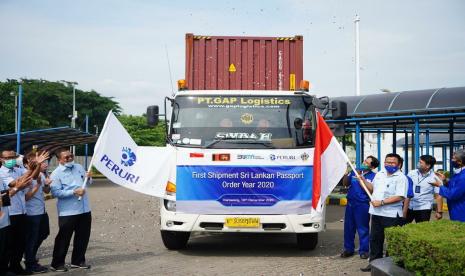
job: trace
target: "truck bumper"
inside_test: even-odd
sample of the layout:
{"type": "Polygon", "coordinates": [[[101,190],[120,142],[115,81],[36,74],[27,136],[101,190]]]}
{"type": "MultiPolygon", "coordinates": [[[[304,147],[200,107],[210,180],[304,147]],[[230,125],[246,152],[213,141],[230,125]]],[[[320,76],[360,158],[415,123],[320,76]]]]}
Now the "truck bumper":
{"type": "Polygon", "coordinates": [[[238,232],[261,233],[311,233],[320,232],[325,229],[324,210],[322,216],[313,216],[309,214],[281,215],[206,215],[179,213],[166,210],[163,203],[160,205],[160,218],[161,222],[160,229],[168,231],[201,232],[238,232]],[[260,223],[259,227],[253,228],[230,228],[224,224],[227,217],[259,218],[260,223]]]}

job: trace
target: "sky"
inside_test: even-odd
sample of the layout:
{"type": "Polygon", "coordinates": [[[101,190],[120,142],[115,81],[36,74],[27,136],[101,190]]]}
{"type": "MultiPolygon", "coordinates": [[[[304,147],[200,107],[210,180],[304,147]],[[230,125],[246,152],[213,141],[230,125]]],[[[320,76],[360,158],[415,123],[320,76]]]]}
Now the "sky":
{"type": "Polygon", "coordinates": [[[114,97],[121,105],[125,114],[142,115],[148,105],[162,105],[164,97],[172,95],[172,87],[176,87],[176,80],[184,78],[185,34],[208,35],[269,36],[304,35],[304,78],[312,83],[311,92],[319,96],[346,96],[355,94],[355,41],[354,18],[357,13],[360,17],[360,45],[361,95],[379,93],[381,89],[400,91],[447,87],[465,86],[465,1],[457,0],[378,1],[374,0],[359,1],[331,0],[324,1],[286,0],[255,1],[251,0],[222,1],[86,0],[0,0],[0,80],[20,78],[40,78],[52,81],[64,80],[78,82],[78,89],[94,90],[105,96],[114,97]]]}

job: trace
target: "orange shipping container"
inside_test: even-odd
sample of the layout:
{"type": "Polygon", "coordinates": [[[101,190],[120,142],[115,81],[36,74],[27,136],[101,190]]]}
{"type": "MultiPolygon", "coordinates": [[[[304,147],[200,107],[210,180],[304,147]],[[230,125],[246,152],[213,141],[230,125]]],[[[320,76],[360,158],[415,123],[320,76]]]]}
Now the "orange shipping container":
{"type": "Polygon", "coordinates": [[[199,36],[191,34],[186,34],[186,75],[187,89],[192,90],[296,90],[303,77],[303,36],[285,37],[242,37],[220,36],[199,36]]]}

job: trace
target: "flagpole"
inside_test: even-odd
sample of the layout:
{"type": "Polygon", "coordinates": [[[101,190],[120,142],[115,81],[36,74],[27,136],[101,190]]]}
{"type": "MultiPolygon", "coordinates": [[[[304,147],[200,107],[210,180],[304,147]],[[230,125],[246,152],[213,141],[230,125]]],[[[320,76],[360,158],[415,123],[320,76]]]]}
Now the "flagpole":
{"type": "Polygon", "coordinates": [[[374,201],[373,200],[372,196],[365,184],[361,179],[361,178],[359,174],[355,168],[350,160],[348,160],[348,162],[349,164],[356,176],[359,181],[360,184],[370,199],[370,201],[374,201]]]}
{"type": "MultiPolygon", "coordinates": [[[[109,116],[112,112],[112,110],[110,110],[107,116],[103,127],[102,128],[102,129],[94,147],[94,151],[90,162],[88,167],[87,170],[83,184],[81,187],[81,188],[85,189],[87,185],[88,177],[89,173],[91,172],[94,160],[95,152],[98,147],[98,146],[100,143],[100,137],[104,136],[101,134],[106,132],[105,131],[107,127],[107,123],[109,116]]],[[[80,201],[82,200],[82,196],[79,196],[78,200],[80,201]]]]}

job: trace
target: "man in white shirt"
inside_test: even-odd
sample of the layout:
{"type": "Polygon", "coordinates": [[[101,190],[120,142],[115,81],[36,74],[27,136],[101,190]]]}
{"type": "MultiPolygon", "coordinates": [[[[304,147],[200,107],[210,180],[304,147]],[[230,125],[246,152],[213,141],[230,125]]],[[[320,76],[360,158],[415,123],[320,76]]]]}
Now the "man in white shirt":
{"type": "MultiPolygon", "coordinates": [[[[362,175],[361,178],[372,193],[372,199],[369,213],[372,215],[371,220],[372,222],[370,232],[370,262],[376,259],[383,257],[383,247],[385,235],[384,230],[389,227],[401,225],[403,214],[403,200],[407,197],[408,182],[407,178],[400,170],[401,157],[397,154],[391,153],[386,155],[384,163],[384,169],[378,172],[371,183],[366,180],[362,175]]],[[[371,271],[371,264],[361,270],[365,272],[371,271]]]]}
{"type": "Polygon", "coordinates": [[[442,219],[442,198],[439,194],[439,188],[430,184],[440,180],[433,171],[433,167],[437,160],[432,155],[422,155],[417,165],[417,169],[411,171],[407,174],[413,180],[413,198],[407,200],[409,204],[406,221],[410,223],[414,220],[417,222],[429,221],[434,201],[436,198],[437,206],[437,211],[435,215],[437,219],[442,219]]]}

